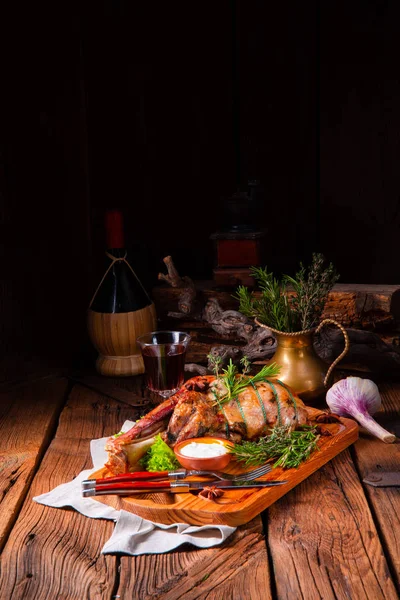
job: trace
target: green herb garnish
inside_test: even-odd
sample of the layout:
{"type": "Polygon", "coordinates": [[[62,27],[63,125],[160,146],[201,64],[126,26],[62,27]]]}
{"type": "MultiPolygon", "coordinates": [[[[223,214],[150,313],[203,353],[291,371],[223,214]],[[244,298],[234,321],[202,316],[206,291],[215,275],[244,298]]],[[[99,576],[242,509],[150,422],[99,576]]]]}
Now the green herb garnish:
{"type": "MultiPolygon", "coordinates": [[[[263,381],[269,377],[274,377],[279,374],[280,368],[276,363],[266,365],[255,375],[251,377],[244,374],[238,374],[237,368],[230,359],[227,368],[222,370],[223,375],[218,378],[224,385],[227,390],[225,394],[218,393],[218,403],[224,404],[235,398],[250,385],[263,381]]],[[[244,363],[246,371],[249,366],[247,359],[244,363]]]]}
{"type": "Polygon", "coordinates": [[[245,466],[256,466],[264,463],[272,459],[276,459],[274,467],[280,466],[284,468],[296,468],[309,457],[312,452],[318,449],[317,443],[320,437],[317,432],[317,428],[313,426],[302,426],[301,428],[294,430],[289,426],[276,426],[272,431],[270,435],[262,438],[255,442],[245,441],[240,444],[235,444],[230,451],[235,457],[237,461],[244,463],[245,466]]]}
{"type": "Polygon", "coordinates": [[[151,472],[164,471],[170,471],[180,467],[180,465],[172,449],[164,442],[159,434],[155,436],[155,440],[144,456],[140,459],[140,463],[146,470],[151,472]]]}
{"type": "Polygon", "coordinates": [[[326,268],[324,256],[319,253],[313,253],[311,263],[307,268],[300,262],[300,268],[294,277],[285,274],[279,279],[269,272],[266,267],[251,267],[250,271],[256,282],[260,291],[258,295],[244,286],[239,286],[234,296],[239,302],[239,310],[246,316],[257,319],[264,324],[284,332],[294,332],[315,327],[318,323],[330,291],[339,278],[331,262],[326,268]]]}
{"type": "Polygon", "coordinates": [[[217,378],[219,377],[219,370],[222,364],[222,358],[219,356],[214,355],[210,352],[207,356],[211,370],[212,370],[217,378]]]}

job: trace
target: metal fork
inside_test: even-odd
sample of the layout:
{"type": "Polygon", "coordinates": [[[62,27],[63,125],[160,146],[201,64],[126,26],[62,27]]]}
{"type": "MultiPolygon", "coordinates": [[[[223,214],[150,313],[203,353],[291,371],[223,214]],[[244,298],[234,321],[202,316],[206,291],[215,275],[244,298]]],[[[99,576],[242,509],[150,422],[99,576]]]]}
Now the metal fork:
{"type": "Polygon", "coordinates": [[[119,483],[133,481],[142,481],[151,480],[156,481],[168,479],[171,481],[181,480],[193,475],[203,476],[213,476],[218,479],[236,482],[252,481],[270,472],[272,468],[270,464],[265,464],[253,470],[239,474],[232,474],[219,471],[203,470],[194,470],[178,469],[174,471],[154,473],[148,472],[127,473],[104,479],[91,479],[82,481],[82,489],[89,489],[97,487],[95,486],[108,485],[111,483],[119,483]]]}
{"type": "Polygon", "coordinates": [[[270,464],[265,464],[253,470],[239,474],[232,474],[219,471],[203,470],[189,470],[181,469],[169,473],[169,477],[173,479],[174,478],[181,479],[193,475],[203,476],[204,475],[210,475],[222,480],[239,481],[252,481],[270,472],[272,468],[270,464]]]}

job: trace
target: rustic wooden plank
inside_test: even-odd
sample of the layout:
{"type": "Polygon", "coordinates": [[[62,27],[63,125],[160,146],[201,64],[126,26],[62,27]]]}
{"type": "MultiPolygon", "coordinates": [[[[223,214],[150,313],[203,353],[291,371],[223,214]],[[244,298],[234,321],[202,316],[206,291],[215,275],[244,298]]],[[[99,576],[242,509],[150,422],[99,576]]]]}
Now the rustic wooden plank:
{"type": "Polygon", "coordinates": [[[115,432],[120,430],[122,424],[128,419],[132,420],[132,407],[124,403],[120,403],[95,391],[79,385],[75,385],[71,393],[66,406],[60,416],[58,429],[55,436],[56,438],[77,439],[84,439],[89,440],[114,434],[115,432]]]}
{"type": "Polygon", "coordinates": [[[28,490],[29,485],[39,462],[47,447],[52,435],[59,414],[65,399],[68,383],[65,378],[51,380],[47,379],[17,387],[12,391],[0,394],[0,436],[2,449],[0,455],[0,550],[4,544],[28,490]]]}
{"type": "MultiPolygon", "coordinates": [[[[330,430],[331,436],[321,436],[318,444],[319,450],[313,453],[308,460],[304,462],[296,469],[285,470],[279,467],[275,469],[273,479],[286,481],[285,485],[254,490],[244,489],[224,490],[224,503],[208,502],[193,493],[173,494],[169,502],[162,502],[159,494],[150,494],[143,497],[133,494],[129,496],[103,495],[98,497],[99,501],[115,508],[133,512],[143,518],[153,521],[167,524],[181,522],[197,525],[209,523],[217,523],[236,527],[247,523],[309,476],[355,441],[358,436],[358,427],[354,420],[343,418],[341,425],[334,423],[325,425],[326,430],[330,430]]],[[[243,472],[243,468],[234,460],[226,467],[226,471],[236,474],[243,472]]],[[[92,478],[103,478],[109,476],[109,472],[105,467],[93,473],[92,478]]]]}
{"type": "Polygon", "coordinates": [[[278,599],[308,599],[321,598],[328,600],[340,598],[379,600],[396,599],[397,595],[373,519],[360,482],[352,461],[349,449],[345,451],[279,501],[268,510],[268,540],[271,551],[278,599]]]}
{"type": "MultiPolygon", "coordinates": [[[[378,529],[385,548],[388,561],[399,592],[400,592],[400,539],[396,532],[400,532],[400,488],[375,488],[365,484],[365,492],[376,520],[378,529]]],[[[394,444],[385,444],[380,440],[362,432],[359,440],[354,447],[354,454],[357,467],[362,478],[372,472],[398,471],[400,463],[400,445],[399,440],[394,444]]],[[[380,424],[393,433],[400,439],[400,382],[379,386],[381,391],[383,408],[375,417],[380,424]]]]}
{"type": "MultiPolygon", "coordinates": [[[[76,385],[61,416],[57,433],[41,465],[17,522],[2,554],[2,568],[7,574],[0,586],[0,597],[34,597],[39,600],[51,597],[72,600],[84,597],[101,599],[112,596],[117,561],[112,557],[100,555],[101,547],[111,534],[113,526],[109,521],[87,519],[74,511],[53,509],[31,502],[32,496],[42,493],[73,477],[83,469],[90,467],[89,442],[92,438],[110,434],[119,428],[123,421],[130,416],[130,406],[121,405],[90,390],[76,385]],[[60,551],[63,547],[63,561],[57,568],[53,556],[60,551]]],[[[207,590],[210,598],[225,597],[242,598],[244,586],[252,588],[252,598],[270,598],[270,584],[265,542],[261,532],[261,520],[257,517],[250,527],[240,530],[222,547],[201,551],[177,552],[166,555],[125,558],[122,576],[127,578],[138,594],[129,597],[157,597],[152,592],[145,596],[141,585],[161,587],[162,598],[173,598],[181,589],[181,577],[185,598],[198,598],[207,590]],[[244,570],[252,575],[251,583],[241,581],[244,570]],[[159,579],[164,572],[164,581],[154,581],[150,573],[155,573],[159,579]],[[223,591],[223,596],[214,595],[214,589],[223,591]],[[187,566],[191,564],[191,579],[187,574],[187,566]],[[149,578],[149,582],[143,585],[143,577],[149,578]],[[262,590],[262,595],[257,595],[257,589],[262,590]],[[246,563],[242,564],[245,551],[246,563]],[[227,596],[228,590],[236,590],[227,596]],[[153,564],[159,565],[154,571],[153,564]]],[[[121,597],[125,597],[127,590],[121,579],[121,597]]]]}
{"type": "MultiPolygon", "coordinates": [[[[268,560],[262,529],[261,517],[256,517],[250,525],[239,529],[223,546],[204,550],[179,551],[163,555],[154,555],[129,558],[123,557],[121,561],[121,579],[118,590],[115,594],[122,597],[142,598],[162,598],[168,599],[183,596],[189,600],[200,597],[207,591],[210,598],[222,598],[229,597],[243,599],[243,585],[252,589],[252,598],[269,600],[270,581],[269,577],[268,560]],[[242,581],[244,573],[251,573],[251,585],[248,581],[249,577],[242,581]],[[190,579],[187,573],[190,564],[190,579]],[[246,552],[246,563],[242,563],[246,552]],[[230,589],[238,591],[230,594],[230,589]],[[215,597],[211,590],[216,590],[215,597]]],[[[111,401],[104,404],[96,401],[95,409],[103,414],[98,419],[107,418],[108,428],[100,435],[107,435],[117,431],[126,419],[132,419],[131,408],[111,401]]],[[[132,378],[112,379],[111,385],[120,390],[136,390],[142,385],[139,377],[132,378]]],[[[56,436],[64,435],[69,436],[74,423],[69,412],[64,411],[60,420],[60,427],[56,436]]],[[[73,395],[67,406],[73,408],[75,414],[80,413],[79,420],[86,420],[84,414],[87,405],[81,401],[80,396],[73,395]]],[[[100,378],[97,384],[93,378],[92,383],[101,386],[105,383],[104,378],[100,378]]],[[[86,430],[85,434],[91,439],[94,433],[86,430]]],[[[110,390],[108,382],[104,389],[110,390]]]]}
{"type": "MultiPolygon", "coordinates": [[[[54,488],[59,484],[70,480],[83,469],[91,467],[89,444],[90,439],[101,437],[115,432],[129,415],[130,407],[115,402],[81,386],[75,386],[61,415],[57,432],[40,466],[16,523],[2,553],[2,571],[8,575],[1,580],[0,598],[34,598],[38,600],[53,598],[71,600],[86,598],[101,599],[111,597],[115,582],[116,558],[100,555],[101,548],[113,531],[113,522],[86,518],[75,511],[51,508],[32,502],[32,497],[54,488]],[[59,555],[60,561],[54,560],[59,555]]],[[[14,419],[8,419],[10,426],[14,419]]]]}
{"type": "MultiPolygon", "coordinates": [[[[399,370],[399,353],[397,349],[400,338],[400,286],[391,285],[385,286],[369,285],[337,284],[329,295],[321,318],[330,318],[340,322],[348,328],[350,340],[350,349],[340,366],[349,371],[366,372],[375,375],[396,376],[399,370]]],[[[210,324],[200,319],[200,313],[181,319],[172,318],[171,314],[177,311],[178,299],[181,289],[161,287],[154,289],[154,296],[161,327],[165,329],[181,329],[189,332],[192,337],[187,354],[187,362],[207,365],[207,356],[212,346],[227,345],[244,346],[246,341],[234,337],[227,338],[210,329],[210,324]]],[[[343,348],[343,334],[337,330],[324,330],[322,336],[316,338],[316,350],[324,360],[330,363],[340,354],[343,348]]],[[[209,282],[195,282],[204,305],[210,298],[217,299],[223,309],[238,309],[238,302],[233,296],[234,290],[221,290],[209,282]]]]}
{"type": "Polygon", "coordinates": [[[126,403],[133,407],[132,414],[136,414],[140,415],[150,410],[154,401],[154,395],[147,390],[144,385],[142,376],[124,377],[105,377],[98,374],[78,374],[70,376],[71,381],[79,383],[115,400],[126,403]]]}
{"type": "Polygon", "coordinates": [[[128,598],[175,600],[181,599],[188,600],[203,599],[218,600],[222,599],[242,600],[247,597],[256,600],[270,600],[272,596],[267,552],[263,535],[261,519],[257,517],[248,524],[237,529],[233,535],[221,546],[202,550],[191,550],[190,547],[164,555],[155,555],[144,557],[137,557],[135,561],[124,556],[121,560],[121,577],[118,590],[115,594],[128,598]]]}
{"type": "Polygon", "coordinates": [[[59,361],[54,360],[54,364],[49,360],[42,359],[36,357],[14,354],[1,357],[0,366],[0,393],[10,391],[18,385],[26,385],[27,383],[46,378],[66,377],[68,368],[59,361]]]}
{"type": "MultiPolygon", "coordinates": [[[[346,327],[364,328],[376,330],[381,323],[386,329],[389,324],[393,326],[400,321],[400,285],[384,285],[340,284],[334,286],[328,297],[322,318],[331,318],[339,321],[346,327]]],[[[216,298],[224,309],[238,309],[238,301],[232,297],[237,288],[225,289],[220,289],[211,281],[195,281],[196,286],[205,302],[212,298],[216,298]]],[[[168,311],[177,311],[177,302],[182,290],[164,285],[160,285],[153,288],[152,293],[158,316],[162,321],[166,318],[168,311]]]]}
{"type": "Polygon", "coordinates": [[[115,560],[100,554],[102,546],[112,532],[113,523],[105,520],[89,519],[72,510],[49,508],[32,501],[32,497],[47,491],[59,484],[71,479],[83,468],[88,467],[88,440],[67,439],[54,441],[43,462],[1,557],[2,570],[8,575],[0,582],[0,598],[34,598],[38,600],[47,600],[51,598],[70,600],[79,600],[83,598],[99,598],[110,597],[114,584],[115,560]]]}

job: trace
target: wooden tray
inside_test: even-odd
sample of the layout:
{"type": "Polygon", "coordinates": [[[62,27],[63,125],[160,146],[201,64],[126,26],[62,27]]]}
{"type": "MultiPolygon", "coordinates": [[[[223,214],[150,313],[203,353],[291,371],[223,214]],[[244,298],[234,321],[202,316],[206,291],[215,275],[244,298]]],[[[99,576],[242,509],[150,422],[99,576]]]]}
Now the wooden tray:
{"type": "MultiPolygon", "coordinates": [[[[217,524],[237,526],[248,522],[331,459],[358,439],[358,425],[354,420],[341,418],[341,423],[324,424],[323,427],[330,430],[331,436],[321,437],[319,441],[319,451],[315,451],[299,468],[286,470],[277,468],[261,479],[288,480],[288,484],[264,489],[226,490],[220,498],[212,502],[197,497],[197,492],[179,494],[165,493],[137,494],[130,496],[107,495],[94,497],[98,501],[118,509],[123,509],[151,521],[166,524],[181,522],[194,525],[217,524]]],[[[238,474],[245,471],[233,459],[225,471],[238,474]]],[[[92,479],[110,476],[109,472],[105,467],[90,475],[92,479]]]]}

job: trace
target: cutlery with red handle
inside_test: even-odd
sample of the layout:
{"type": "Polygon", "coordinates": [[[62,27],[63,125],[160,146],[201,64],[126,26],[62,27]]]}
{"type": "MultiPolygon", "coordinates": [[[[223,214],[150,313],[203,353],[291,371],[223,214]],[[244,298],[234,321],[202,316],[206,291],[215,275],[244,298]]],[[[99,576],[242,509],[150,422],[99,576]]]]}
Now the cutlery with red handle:
{"type": "Polygon", "coordinates": [[[179,471],[177,471],[175,476],[175,472],[161,471],[163,472],[151,472],[143,471],[139,472],[126,473],[105,478],[92,479],[84,480],[82,483],[82,487],[86,488],[95,486],[96,485],[127,482],[138,481],[152,481],[167,480],[169,477],[173,478],[184,477],[185,474],[181,475],[179,471]]]}
{"type": "Polygon", "coordinates": [[[222,480],[254,480],[270,472],[272,468],[270,464],[264,464],[252,470],[239,474],[231,474],[216,470],[188,470],[183,468],[172,471],[152,472],[142,471],[138,472],[126,473],[106,478],[92,479],[86,480],[82,482],[82,487],[86,489],[102,484],[117,483],[135,481],[144,481],[148,480],[155,481],[164,480],[168,479],[173,481],[194,475],[199,476],[205,476],[216,477],[222,480]]]}
{"type": "Polygon", "coordinates": [[[136,493],[164,492],[181,493],[198,490],[213,486],[223,489],[245,489],[270,487],[282,485],[287,483],[287,481],[266,481],[256,480],[249,482],[242,483],[229,480],[197,481],[185,481],[179,480],[173,481],[170,480],[166,481],[142,481],[120,482],[101,484],[88,488],[82,487],[82,493],[83,497],[88,497],[100,495],[108,495],[112,494],[123,495],[130,495],[136,493]]]}

